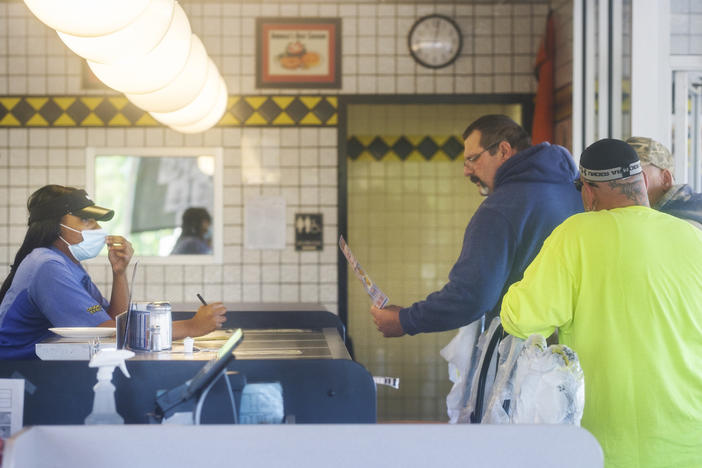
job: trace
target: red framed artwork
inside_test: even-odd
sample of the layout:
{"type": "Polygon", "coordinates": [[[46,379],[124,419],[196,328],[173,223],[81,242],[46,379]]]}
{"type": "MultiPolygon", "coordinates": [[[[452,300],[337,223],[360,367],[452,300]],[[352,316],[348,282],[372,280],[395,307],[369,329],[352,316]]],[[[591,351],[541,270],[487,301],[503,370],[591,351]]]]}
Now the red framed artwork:
{"type": "Polygon", "coordinates": [[[340,52],[341,22],[339,18],[256,18],[256,55],[257,59],[256,84],[257,88],[341,88],[341,56],[340,52]]]}

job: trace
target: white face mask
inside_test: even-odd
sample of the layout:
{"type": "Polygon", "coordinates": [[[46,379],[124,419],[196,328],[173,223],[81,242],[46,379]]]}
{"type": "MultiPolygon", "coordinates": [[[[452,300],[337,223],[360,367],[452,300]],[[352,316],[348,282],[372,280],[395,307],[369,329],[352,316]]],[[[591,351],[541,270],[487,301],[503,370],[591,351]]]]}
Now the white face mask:
{"type": "Polygon", "coordinates": [[[76,260],[81,261],[96,257],[105,245],[107,233],[104,229],[93,229],[80,231],[61,224],[63,227],[72,231],[80,233],[83,237],[83,241],[77,244],[69,244],[63,237],[59,236],[67,245],[70,252],[76,260]]]}

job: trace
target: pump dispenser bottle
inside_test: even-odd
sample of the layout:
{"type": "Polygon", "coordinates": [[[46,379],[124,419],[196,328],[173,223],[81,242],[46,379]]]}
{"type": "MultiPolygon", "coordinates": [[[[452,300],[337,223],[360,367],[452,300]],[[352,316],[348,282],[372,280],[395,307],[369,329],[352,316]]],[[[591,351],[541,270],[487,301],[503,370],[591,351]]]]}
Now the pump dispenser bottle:
{"type": "Polygon", "coordinates": [[[97,378],[97,384],[93,387],[94,395],[93,410],[85,420],[85,424],[123,424],[124,420],[116,411],[114,395],[115,388],[111,381],[114,369],[118,366],[126,377],[130,377],[126,367],[125,360],[135,355],[132,351],[111,349],[102,349],[90,359],[89,367],[98,367],[97,378]]]}

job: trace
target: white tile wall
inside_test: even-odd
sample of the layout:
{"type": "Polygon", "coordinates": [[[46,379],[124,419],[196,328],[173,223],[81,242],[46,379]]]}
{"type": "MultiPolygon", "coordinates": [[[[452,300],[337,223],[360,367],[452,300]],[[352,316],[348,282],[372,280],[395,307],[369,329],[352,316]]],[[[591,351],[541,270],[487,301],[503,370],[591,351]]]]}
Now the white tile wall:
{"type": "Polygon", "coordinates": [[[672,55],[702,55],[702,2],[698,0],[672,0],[671,4],[670,35],[671,33],[670,50],[672,55]]]}

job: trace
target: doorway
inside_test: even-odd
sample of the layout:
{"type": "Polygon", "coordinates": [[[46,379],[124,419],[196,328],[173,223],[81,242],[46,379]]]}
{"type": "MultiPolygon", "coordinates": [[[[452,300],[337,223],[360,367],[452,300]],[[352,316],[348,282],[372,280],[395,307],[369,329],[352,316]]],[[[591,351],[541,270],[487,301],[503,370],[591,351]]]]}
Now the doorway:
{"type": "MultiPolygon", "coordinates": [[[[346,108],[346,126],[339,134],[345,143],[345,174],[347,221],[344,235],[358,260],[372,279],[389,297],[391,303],[407,307],[445,285],[451,267],[460,253],[464,231],[470,218],[482,200],[474,185],[463,176],[463,131],[470,122],[485,114],[506,114],[518,122],[522,121],[524,104],[477,104],[349,103],[346,108]]],[[[353,273],[346,275],[346,289],[348,296],[347,322],[356,360],[366,367],[373,376],[400,377],[400,389],[378,385],[378,421],[414,420],[447,421],[445,398],[451,387],[445,362],[438,352],[455,336],[456,330],[386,339],[376,330],[369,313],[370,300],[353,273]]]]}

